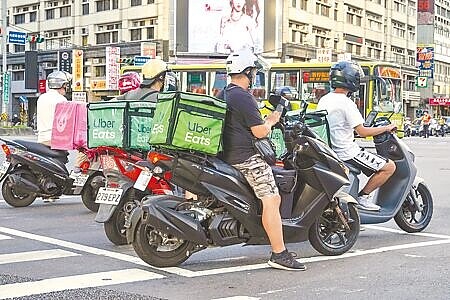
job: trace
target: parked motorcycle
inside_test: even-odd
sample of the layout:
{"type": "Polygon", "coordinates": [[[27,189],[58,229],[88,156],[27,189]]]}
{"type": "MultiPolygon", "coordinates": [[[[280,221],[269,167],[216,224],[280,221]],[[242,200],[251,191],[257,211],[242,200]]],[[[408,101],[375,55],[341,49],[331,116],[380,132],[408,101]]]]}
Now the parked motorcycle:
{"type": "MultiPolygon", "coordinates": [[[[242,243],[252,245],[269,243],[261,221],[262,206],[243,176],[237,169],[215,157],[180,151],[161,150],[157,152],[149,152],[149,158],[154,166],[153,173],[197,195],[197,200],[188,200],[172,195],[147,196],[142,199],[142,204],[133,209],[126,223],[128,241],[131,242],[138,256],[150,265],[161,267],[176,266],[189,258],[191,254],[211,246],[224,246],[242,243]]],[[[282,199],[281,209],[284,237],[287,243],[299,242],[309,240],[315,249],[324,255],[339,255],[349,250],[356,242],[359,232],[359,217],[355,199],[342,192],[341,188],[348,183],[346,168],[331,149],[316,136],[304,123],[305,106],[303,111],[290,122],[287,117],[282,117],[287,121],[281,127],[286,139],[287,152],[282,159],[285,167],[277,166],[272,167],[282,199]]],[[[274,107],[280,100],[280,96],[271,96],[270,100],[274,107]]]]}
{"type": "Polygon", "coordinates": [[[4,180],[2,186],[2,194],[5,201],[10,205],[14,207],[26,207],[33,203],[38,196],[44,199],[53,199],[58,198],[62,195],[81,195],[82,201],[87,208],[92,211],[96,211],[97,207],[94,202],[98,190],[104,182],[103,174],[99,171],[100,167],[99,161],[94,157],[92,160],[84,162],[81,167],[82,171],[75,173],[73,172],[69,173],[65,165],[68,161],[68,151],[53,150],[42,144],[29,141],[0,139],[6,159],[0,169],[0,181],[4,180]]]}
{"type": "MultiPolygon", "coordinates": [[[[417,176],[417,169],[414,163],[415,157],[413,153],[409,147],[393,133],[386,132],[374,137],[375,148],[378,154],[395,162],[396,167],[396,171],[388,180],[375,194],[374,199],[375,203],[382,208],[378,211],[359,210],[362,224],[373,224],[386,222],[393,218],[398,226],[403,230],[407,232],[418,232],[424,230],[428,225],[431,220],[433,211],[433,202],[432,195],[424,180],[417,176]]],[[[350,170],[350,186],[345,188],[346,192],[356,198],[359,190],[359,180],[358,175],[362,172],[353,166],[347,165],[350,170]]],[[[390,124],[389,117],[377,117],[378,113],[374,111],[368,115],[365,125],[375,127],[384,126],[390,124]]]]}
{"type": "Polygon", "coordinates": [[[106,186],[99,189],[95,203],[100,206],[95,221],[104,224],[105,234],[111,242],[117,245],[123,245],[127,243],[124,225],[126,216],[136,207],[140,200],[146,195],[154,194],[159,195],[172,195],[172,188],[165,180],[153,175],[144,165],[143,161],[145,158],[141,152],[128,152],[120,148],[101,146],[108,154],[101,155],[100,159],[104,175],[106,179],[106,186]]]}

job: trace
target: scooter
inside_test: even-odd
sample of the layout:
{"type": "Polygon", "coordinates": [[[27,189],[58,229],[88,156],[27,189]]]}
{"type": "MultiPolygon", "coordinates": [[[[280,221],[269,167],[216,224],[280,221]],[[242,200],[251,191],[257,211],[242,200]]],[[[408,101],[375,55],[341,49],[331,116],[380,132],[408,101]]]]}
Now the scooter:
{"type": "Polygon", "coordinates": [[[30,141],[1,139],[3,152],[6,154],[6,159],[0,168],[0,182],[3,181],[2,188],[2,194],[5,202],[14,207],[26,207],[33,203],[38,196],[44,199],[54,199],[58,198],[62,195],[81,195],[82,201],[89,210],[94,211],[98,209],[94,202],[98,189],[104,182],[104,177],[100,170],[100,162],[95,157],[91,157],[91,160],[84,162],[81,167],[81,172],[74,173],[74,172],[69,173],[65,165],[68,161],[68,151],[53,150],[42,144],[30,141]]]}
{"type": "MultiPolygon", "coordinates": [[[[419,232],[425,229],[431,220],[433,211],[433,201],[431,192],[425,183],[424,179],[417,176],[417,169],[414,163],[415,157],[410,148],[400,139],[393,133],[386,132],[374,137],[374,142],[377,154],[390,159],[395,162],[396,168],[395,172],[384,185],[379,188],[374,197],[374,202],[382,208],[378,211],[359,210],[362,224],[373,224],[386,222],[393,218],[398,226],[403,230],[407,232],[419,232]]],[[[358,176],[362,172],[350,164],[346,166],[350,168],[350,186],[346,187],[345,191],[356,198],[359,190],[359,180],[358,176]]],[[[373,110],[366,119],[365,126],[379,127],[390,124],[389,117],[377,117],[378,113],[373,110]]]]}
{"type": "MultiPolygon", "coordinates": [[[[261,221],[262,207],[243,175],[238,170],[214,156],[181,151],[162,150],[151,152],[147,155],[154,166],[153,173],[197,195],[197,200],[188,200],[174,195],[146,196],[139,205],[131,213],[126,222],[127,238],[132,244],[138,256],[148,264],[159,267],[176,266],[188,259],[191,254],[211,246],[224,246],[242,243],[249,245],[265,244],[269,243],[261,221]]],[[[348,181],[345,167],[328,145],[319,140],[301,119],[291,123],[285,122],[286,127],[281,126],[285,136],[287,152],[282,159],[284,166],[273,166],[272,169],[282,198],[281,209],[284,237],[287,243],[299,242],[309,240],[315,249],[324,255],[339,255],[349,250],[356,242],[359,232],[359,217],[355,200],[340,190],[348,181]]],[[[270,97],[274,108],[280,100],[280,96],[270,97]]],[[[302,115],[307,110],[305,105],[302,115]]]]}
{"type": "Polygon", "coordinates": [[[105,187],[101,187],[98,192],[95,202],[100,207],[94,221],[104,224],[105,233],[109,240],[116,245],[123,245],[127,243],[124,225],[126,216],[137,206],[140,200],[146,195],[154,194],[159,195],[172,195],[172,187],[165,180],[153,175],[145,166],[145,157],[143,153],[137,152],[126,151],[120,148],[101,146],[104,153],[100,157],[103,173],[106,179],[105,187]]]}

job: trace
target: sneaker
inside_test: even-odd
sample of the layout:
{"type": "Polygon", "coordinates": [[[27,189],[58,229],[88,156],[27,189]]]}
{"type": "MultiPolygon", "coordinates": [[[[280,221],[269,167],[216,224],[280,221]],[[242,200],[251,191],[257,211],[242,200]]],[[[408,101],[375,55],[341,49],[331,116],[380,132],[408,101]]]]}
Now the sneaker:
{"type": "Polygon", "coordinates": [[[270,259],[268,262],[269,266],[273,268],[285,270],[300,271],[302,271],[306,270],[306,266],[295,259],[296,255],[295,253],[291,253],[287,251],[287,249],[282,252],[277,254],[277,253],[272,252],[270,259]]]}
{"type": "Polygon", "coordinates": [[[372,202],[372,196],[370,195],[360,195],[362,196],[358,196],[357,201],[359,204],[359,208],[361,209],[373,211],[378,211],[380,210],[380,206],[377,205],[372,202]]]}

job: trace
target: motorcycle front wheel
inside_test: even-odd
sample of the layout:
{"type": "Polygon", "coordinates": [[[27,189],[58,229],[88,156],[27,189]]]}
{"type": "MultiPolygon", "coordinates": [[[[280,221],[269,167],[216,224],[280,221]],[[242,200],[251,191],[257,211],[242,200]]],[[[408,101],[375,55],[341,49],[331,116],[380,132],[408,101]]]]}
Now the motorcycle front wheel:
{"type": "Polygon", "coordinates": [[[331,256],[340,255],[351,249],[356,242],[359,235],[360,227],[360,219],[358,211],[353,203],[348,203],[348,210],[349,214],[346,219],[347,219],[348,228],[343,224],[336,210],[329,205],[314,223],[309,230],[309,240],[314,249],[315,249],[322,254],[331,256]]]}
{"type": "Polygon", "coordinates": [[[419,232],[423,230],[427,227],[431,220],[433,212],[433,202],[431,193],[427,187],[423,184],[419,184],[416,189],[412,188],[409,194],[402,205],[402,206],[395,216],[394,219],[397,225],[403,230],[409,233],[419,232]],[[412,198],[411,193],[414,193],[417,201],[412,198]]]}
{"type": "Polygon", "coordinates": [[[141,223],[137,225],[134,242],[132,244],[137,255],[144,261],[150,265],[157,267],[172,267],[177,266],[189,258],[191,255],[195,246],[194,244],[188,241],[185,241],[169,235],[162,235],[151,226],[147,224],[141,223]]]}

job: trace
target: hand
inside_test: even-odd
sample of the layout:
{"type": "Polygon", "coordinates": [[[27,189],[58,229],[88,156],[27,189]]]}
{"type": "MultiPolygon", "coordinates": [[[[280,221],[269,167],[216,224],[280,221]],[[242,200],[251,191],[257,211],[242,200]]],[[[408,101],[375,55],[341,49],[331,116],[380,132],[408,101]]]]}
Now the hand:
{"type": "Polygon", "coordinates": [[[386,131],[389,132],[393,132],[397,131],[397,126],[393,124],[392,124],[385,126],[386,131]]]}

